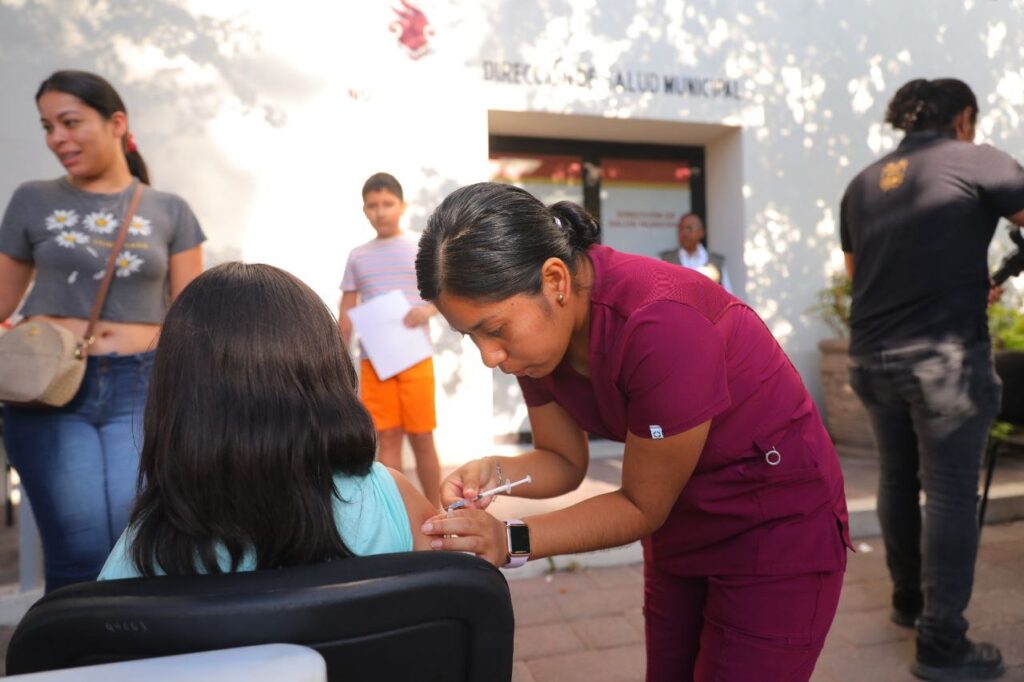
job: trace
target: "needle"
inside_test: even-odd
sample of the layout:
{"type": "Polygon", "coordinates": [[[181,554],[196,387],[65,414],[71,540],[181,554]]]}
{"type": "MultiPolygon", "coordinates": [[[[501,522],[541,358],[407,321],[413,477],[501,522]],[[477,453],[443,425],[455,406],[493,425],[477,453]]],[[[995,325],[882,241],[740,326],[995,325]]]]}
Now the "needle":
{"type": "MultiPolygon", "coordinates": [[[[522,479],[514,482],[508,481],[502,485],[479,493],[472,501],[477,501],[481,499],[503,493],[508,493],[514,487],[523,484],[532,482],[532,477],[528,475],[522,479]]],[[[467,500],[458,500],[448,507],[448,511],[453,511],[463,507],[467,504],[467,500]]]]}

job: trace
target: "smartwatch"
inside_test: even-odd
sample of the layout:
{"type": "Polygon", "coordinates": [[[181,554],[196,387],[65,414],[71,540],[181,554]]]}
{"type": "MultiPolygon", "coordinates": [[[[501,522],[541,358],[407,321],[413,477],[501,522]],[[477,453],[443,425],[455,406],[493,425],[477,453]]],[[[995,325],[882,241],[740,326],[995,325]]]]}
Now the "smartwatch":
{"type": "Polygon", "coordinates": [[[521,519],[505,520],[508,550],[506,568],[516,568],[526,563],[530,557],[531,550],[529,528],[521,519]]]}

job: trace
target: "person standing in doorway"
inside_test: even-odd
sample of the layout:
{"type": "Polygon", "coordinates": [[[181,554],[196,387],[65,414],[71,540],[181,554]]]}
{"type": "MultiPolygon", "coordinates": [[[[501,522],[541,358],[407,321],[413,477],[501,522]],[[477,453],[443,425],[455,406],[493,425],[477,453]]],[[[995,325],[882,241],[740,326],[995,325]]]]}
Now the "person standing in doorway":
{"type": "Polygon", "coordinates": [[[667,262],[697,270],[725,288],[729,293],[733,293],[730,280],[724,265],[725,259],[723,255],[707,251],[702,242],[705,236],[704,223],[698,214],[691,212],[682,216],[679,220],[677,234],[679,248],[662,251],[659,255],[661,259],[667,262]]]}
{"type": "Polygon", "coordinates": [[[887,108],[886,121],[907,134],[895,150],[866,168],[850,182],[841,203],[841,241],[852,282],[850,383],[869,411],[880,457],[878,510],[893,587],[891,619],[898,625],[917,628],[917,651],[912,673],[926,680],[992,679],[1003,674],[1001,653],[994,645],[969,641],[964,613],[971,596],[978,539],[977,496],[979,466],[988,431],[1000,405],[1001,385],[994,372],[985,312],[990,285],[986,251],[1001,216],[1024,226],[1024,169],[1008,155],[990,146],[973,144],[979,104],[969,86],[956,79],[914,80],[899,88],[887,108]],[[918,498],[923,487],[927,497],[922,521],[918,498]]]}
{"type": "MultiPolygon", "coordinates": [[[[346,344],[351,341],[352,323],[347,313],[353,307],[394,290],[400,290],[412,307],[404,319],[404,325],[425,328],[437,308],[420,298],[416,284],[415,259],[418,242],[417,238],[402,231],[400,221],[406,206],[401,185],[391,174],[377,173],[367,179],[362,190],[364,214],[377,234],[376,238],[354,249],[349,256],[343,277],[339,324],[346,344]]],[[[385,380],[381,380],[364,354],[360,368],[360,395],[374,421],[378,433],[379,459],[383,465],[400,471],[402,438],[407,435],[416,460],[417,474],[426,497],[435,507],[439,507],[440,468],[433,437],[436,426],[433,362],[429,358],[385,380]]]]}

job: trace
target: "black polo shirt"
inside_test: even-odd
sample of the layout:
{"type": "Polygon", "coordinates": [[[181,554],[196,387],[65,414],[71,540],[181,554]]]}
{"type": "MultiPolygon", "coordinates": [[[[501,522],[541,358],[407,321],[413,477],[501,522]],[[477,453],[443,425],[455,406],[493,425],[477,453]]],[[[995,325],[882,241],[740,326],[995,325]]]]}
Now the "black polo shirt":
{"type": "Polygon", "coordinates": [[[987,249],[999,220],[1024,210],[1024,169],[1008,155],[988,145],[975,145],[938,132],[909,133],[896,150],[859,173],[847,188],[840,209],[841,248],[854,256],[853,300],[851,310],[851,355],[862,355],[920,340],[960,339],[968,343],[987,339],[986,307],[989,284],[987,249]]]}

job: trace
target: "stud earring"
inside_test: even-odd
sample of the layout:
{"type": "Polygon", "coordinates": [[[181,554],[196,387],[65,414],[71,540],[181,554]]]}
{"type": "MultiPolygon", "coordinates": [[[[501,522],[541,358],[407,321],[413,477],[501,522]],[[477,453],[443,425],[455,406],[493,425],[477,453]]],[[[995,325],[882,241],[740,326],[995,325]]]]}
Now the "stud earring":
{"type": "Polygon", "coordinates": [[[564,294],[560,292],[558,294],[556,299],[559,304],[562,304],[564,301],[564,294]]]}

